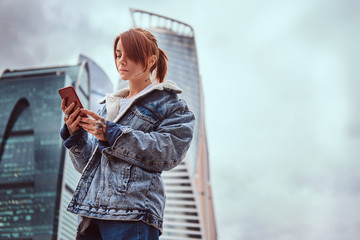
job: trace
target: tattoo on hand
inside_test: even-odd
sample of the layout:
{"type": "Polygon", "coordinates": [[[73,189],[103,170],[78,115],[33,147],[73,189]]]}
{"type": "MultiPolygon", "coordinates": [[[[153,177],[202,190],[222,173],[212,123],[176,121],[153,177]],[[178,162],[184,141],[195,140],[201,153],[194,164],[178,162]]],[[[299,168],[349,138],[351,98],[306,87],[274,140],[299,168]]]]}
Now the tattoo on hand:
{"type": "Polygon", "coordinates": [[[106,124],[106,122],[104,118],[102,118],[96,122],[96,126],[97,130],[101,130],[101,134],[104,140],[107,140],[106,124]]]}

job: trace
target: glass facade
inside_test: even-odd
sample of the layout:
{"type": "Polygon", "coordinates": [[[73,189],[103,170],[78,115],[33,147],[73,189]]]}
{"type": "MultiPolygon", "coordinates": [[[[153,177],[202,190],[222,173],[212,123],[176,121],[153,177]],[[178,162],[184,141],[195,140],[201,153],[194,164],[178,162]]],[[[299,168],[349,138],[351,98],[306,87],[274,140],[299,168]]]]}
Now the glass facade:
{"type": "Polygon", "coordinates": [[[56,90],[64,86],[66,74],[57,74],[53,72],[40,74],[33,76],[12,76],[6,72],[0,80],[0,105],[2,110],[0,114],[1,147],[0,166],[0,222],[1,228],[0,239],[12,238],[21,239],[52,239],[57,230],[58,208],[59,198],[56,194],[59,190],[61,180],[63,159],[61,157],[61,142],[58,135],[61,124],[61,117],[60,100],[56,90]]]}
{"type": "MultiPolygon", "coordinates": [[[[59,136],[59,130],[63,124],[63,114],[60,108],[61,100],[57,90],[70,85],[74,86],[84,107],[89,108],[90,100],[93,96],[89,74],[91,68],[93,76],[99,76],[98,72],[102,70],[93,62],[89,58],[80,58],[80,62],[76,65],[36,69],[28,69],[12,71],[5,71],[0,78],[0,108],[0,140],[1,144],[0,153],[0,239],[21,239],[25,240],[36,239],[40,240],[51,239],[74,239],[77,225],[77,216],[66,211],[67,206],[81,175],[75,170],[59,136]]],[[[107,77],[101,80],[107,82],[109,89],[113,87],[107,77]]],[[[97,88],[103,98],[106,90],[97,88]]]]}

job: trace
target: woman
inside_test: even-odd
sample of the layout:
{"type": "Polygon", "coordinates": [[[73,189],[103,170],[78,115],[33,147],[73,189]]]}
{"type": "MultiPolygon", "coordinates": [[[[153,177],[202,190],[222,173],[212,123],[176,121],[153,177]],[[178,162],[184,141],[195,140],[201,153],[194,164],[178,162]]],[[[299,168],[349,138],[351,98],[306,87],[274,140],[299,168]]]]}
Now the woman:
{"type": "Polygon", "coordinates": [[[61,107],[65,115],[65,125],[61,132],[65,147],[69,149],[74,166],[82,175],[73,197],[68,207],[68,211],[80,215],[81,219],[78,228],[77,239],[127,239],[158,239],[162,230],[165,199],[164,188],[161,176],[162,171],[171,169],[178,165],[185,156],[193,136],[194,116],[185,103],[176,96],[181,92],[174,82],[164,80],[167,70],[167,57],[164,51],[158,48],[156,39],[151,33],[139,28],[133,28],[116,37],[114,45],[114,52],[116,67],[122,79],[129,81],[129,89],[121,90],[112,94],[107,94],[103,102],[104,106],[96,114],[86,109],[73,109],[74,103],[65,108],[65,100],[61,107]],[[79,112],[84,113],[91,117],[80,117],[79,112]]]}

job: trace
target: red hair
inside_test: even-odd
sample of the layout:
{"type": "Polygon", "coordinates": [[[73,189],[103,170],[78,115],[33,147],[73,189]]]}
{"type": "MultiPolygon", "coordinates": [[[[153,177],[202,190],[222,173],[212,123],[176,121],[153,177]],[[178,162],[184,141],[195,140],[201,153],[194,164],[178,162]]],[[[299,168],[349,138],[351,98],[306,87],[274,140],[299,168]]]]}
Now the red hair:
{"type": "Polygon", "coordinates": [[[156,38],[150,32],[140,28],[133,28],[129,30],[122,33],[115,38],[114,45],[114,57],[116,62],[116,47],[119,40],[121,39],[121,41],[126,57],[135,63],[143,66],[144,70],[148,68],[148,60],[151,56],[155,55],[157,57],[154,65],[150,67],[150,74],[156,69],[156,75],[155,77],[159,83],[163,82],[167,72],[167,63],[168,59],[166,53],[158,47],[156,38]]]}

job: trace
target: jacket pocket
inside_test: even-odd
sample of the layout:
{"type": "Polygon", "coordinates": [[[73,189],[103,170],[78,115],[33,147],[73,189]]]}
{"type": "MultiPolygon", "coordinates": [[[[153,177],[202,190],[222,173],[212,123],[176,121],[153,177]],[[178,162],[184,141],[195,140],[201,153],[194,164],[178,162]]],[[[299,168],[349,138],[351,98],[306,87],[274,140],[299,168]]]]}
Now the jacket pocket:
{"type": "Polygon", "coordinates": [[[119,193],[127,193],[135,179],[135,168],[133,165],[129,164],[125,163],[127,164],[118,164],[117,168],[115,168],[113,183],[115,191],[119,193]]]}
{"type": "Polygon", "coordinates": [[[136,105],[131,110],[133,117],[129,122],[129,124],[133,129],[140,130],[144,132],[149,132],[153,131],[155,126],[159,123],[160,118],[159,118],[158,114],[154,113],[154,111],[144,106],[136,105]]]}

